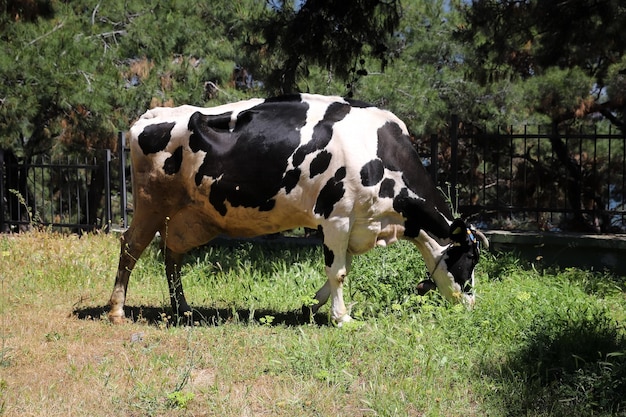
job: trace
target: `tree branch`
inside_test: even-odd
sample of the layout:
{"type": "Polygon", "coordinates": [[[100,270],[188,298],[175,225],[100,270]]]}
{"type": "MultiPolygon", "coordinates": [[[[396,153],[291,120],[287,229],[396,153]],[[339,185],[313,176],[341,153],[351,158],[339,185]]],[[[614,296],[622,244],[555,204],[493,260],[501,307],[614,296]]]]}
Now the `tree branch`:
{"type": "Polygon", "coordinates": [[[34,39],[28,43],[29,46],[50,35],[64,26],[64,22],[59,22],[52,30],[34,39]]]}
{"type": "Polygon", "coordinates": [[[587,116],[594,113],[600,113],[616,127],[623,131],[626,129],[626,126],[623,121],[616,117],[611,111],[617,109],[617,105],[610,100],[603,103],[594,102],[587,106],[582,106],[579,108],[565,113],[559,116],[555,121],[559,123],[566,121],[587,116]]]}

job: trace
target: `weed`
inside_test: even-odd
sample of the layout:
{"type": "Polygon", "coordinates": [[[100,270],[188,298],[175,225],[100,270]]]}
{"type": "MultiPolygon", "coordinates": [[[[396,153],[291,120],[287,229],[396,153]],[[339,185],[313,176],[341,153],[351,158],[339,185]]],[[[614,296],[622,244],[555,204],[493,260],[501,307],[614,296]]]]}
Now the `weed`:
{"type": "Polygon", "coordinates": [[[59,333],[55,331],[47,333],[45,336],[44,335],[46,341],[49,342],[54,342],[59,341],[62,337],[63,336],[59,333]]]}
{"type": "Polygon", "coordinates": [[[175,391],[167,395],[167,403],[170,408],[179,409],[187,409],[189,402],[193,400],[195,396],[192,392],[188,392],[175,391]]]}
{"type": "Polygon", "coordinates": [[[445,200],[452,211],[453,218],[460,218],[461,216],[458,211],[459,203],[459,193],[460,185],[458,184],[455,185],[454,201],[453,202],[452,185],[450,182],[445,182],[446,190],[440,187],[437,188],[442,194],[445,200]]]}

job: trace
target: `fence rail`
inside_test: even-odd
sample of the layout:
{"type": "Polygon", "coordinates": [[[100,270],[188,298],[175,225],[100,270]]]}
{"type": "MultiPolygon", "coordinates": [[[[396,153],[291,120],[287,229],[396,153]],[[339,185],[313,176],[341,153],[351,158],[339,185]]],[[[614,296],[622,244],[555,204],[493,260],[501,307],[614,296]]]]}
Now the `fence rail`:
{"type": "MultiPolygon", "coordinates": [[[[433,179],[448,196],[457,210],[480,227],[493,229],[570,231],[626,233],[626,135],[614,132],[560,132],[556,130],[526,127],[516,130],[509,128],[492,133],[464,130],[456,117],[452,117],[449,135],[433,136],[417,145],[433,179]]],[[[128,226],[130,185],[128,179],[129,166],[124,133],[119,133],[117,153],[107,151],[87,161],[52,161],[46,158],[38,158],[28,162],[21,162],[0,149],[0,232],[21,230],[34,223],[73,231],[123,229],[128,226]]]]}
{"type": "MultiPolygon", "coordinates": [[[[526,126],[517,131],[511,128],[493,133],[469,132],[454,128],[450,135],[450,144],[441,143],[437,146],[438,154],[430,159],[435,161],[439,185],[450,184],[450,198],[465,216],[472,216],[480,226],[494,229],[599,232],[626,233],[626,135],[610,130],[606,133],[573,131],[561,132],[554,128],[530,127],[526,126]]],[[[452,126],[456,128],[460,124],[453,119],[452,126]]]]}
{"type": "Polygon", "coordinates": [[[14,160],[7,160],[5,153],[0,151],[0,160],[3,164],[4,180],[0,185],[0,197],[3,203],[3,209],[0,215],[0,230],[5,231],[23,230],[35,224],[56,228],[71,228],[77,230],[88,230],[105,226],[111,217],[110,198],[105,198],[105,207],[94,216],[94,212],[89,206],[90,184],[95,182],[94,176],[99,175],[107,176],[108,172],[100,173],[99,171],[108,167],[106,161],[110,160],[110,151],[106,151],[103,164],[96,160],[53,160],[45,156],[38,156],[28,163],[19,163],[14,160]]]}

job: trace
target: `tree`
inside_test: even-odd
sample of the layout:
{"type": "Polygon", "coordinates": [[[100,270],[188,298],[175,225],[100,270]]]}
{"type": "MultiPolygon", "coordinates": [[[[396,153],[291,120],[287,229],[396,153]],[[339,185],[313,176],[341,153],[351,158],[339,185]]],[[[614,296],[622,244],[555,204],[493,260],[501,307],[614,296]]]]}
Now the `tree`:
{"type": "Polygon", "coordinates": [[[400,0],[356,0],[347,2],[343,0],[307,0],[303,2],[277,0],[268,2],[268,7],[258,20],[251,21],[248,30],[247,51],[259,57],[257,62],[265,64],[264,76],[268,91],[281,93],[299,91],[298,82],[309,75],[311,68],[316,65],[341,79],[347,79],[349,75],[365,75],[364,69],[358,67],[358,62],[366,55],[374,57],[379,61],[382,69],[388,65],[389,41],[398,26],[401,16],[400,0]]]}
{"type": "Polygon", "coordinates": [[[534,111],[545,115],[554,123],[570,122],[598,112],[620,129],[624,129],[624,84],[626,37],[623,29],[626,25],[626,9],[620,0],[578,0],[562,1],[540,0],[476,0],[459,4],[467,23],[457,31],[458,38],[472,47],[471,52],[467,56],[468,78],[484,85],[509,79],[528,87],[528,93],[525,98],[530,113],[534,111]]]}
{"type": "Polygon", "coordinates": [[[407,122],[411,131],[418,135],[427,136],[432,133],[442,132],[449,123],[450,114],[462,112],[467,108],[466,101],[472,101],[474,94],[467,94],[472,87],[463,80],[462,63],[462,46],[451,38],[459,16],[457,12],[447,6],[447,0],[428,1],[406,1],[403,5],[403,13],[398,29],[389,43],[389,62],[384,72],[369,71],[367,76],[361,77],[356,88],[359,96],[382,107],[391,109],[407,122]]]}

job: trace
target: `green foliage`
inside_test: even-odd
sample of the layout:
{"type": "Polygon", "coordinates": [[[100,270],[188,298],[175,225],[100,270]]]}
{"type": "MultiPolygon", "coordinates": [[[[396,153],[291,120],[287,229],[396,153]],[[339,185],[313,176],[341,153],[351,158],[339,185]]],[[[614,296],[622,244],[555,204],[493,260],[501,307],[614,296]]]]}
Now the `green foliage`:
{"type": "MultiPolygon", "coordinates": [[[[605,303],[611,296],[603,302],[585,294],[588,286],[583,284],[591,280],[605,281],[606,275],[572,269],[542,274],[518,267],[510,269],[493,284],[482,283],[484,290],[464,334],[453,333],[451,337],[471,346],[480,345],[484,348],[481,361],[475,368],[476,376],[483,379],[489,392],[516,393],[488,396],[487,401],[502,410],[505,415],[550,415],[555,416],[612,415],[623,409],[624,403],[619,393],[626,382],[625,366],[626,340],[623,328],[617,320],[623,317],[618,309],[609,309],[605,303]]],[[[488,266],[485,270],[492,271],[494,266],[488,266]]]]}
{"type": "Polygon", "coordinates": [[[195,396],[194,394],[190,392],[175,391],[169,394],[168,394],[167,398],[168,404],[170,408],[179,409],[187,409],[189,402],[193,400],[195,396]]]}
{"type": "Polygon", "coordinates": [[[390,314],[394,311],[399,312],[403,308],[413,311],[419,307],[417,300],[414,296],[417,283],[427,278],[427,271],[417,249],[412,244],[405,242],[395,243],[392,251],[385,248],[377,248],[363,255],[354,257],[349,278],[349,288],[350,296],[356,303],[353,309],[353,315],[358,318],[390,314]]]}
{"type": "Polygon", "coordinates": [[[541,113],[548,115],[551,120],[562,120],[570,118],[573,113],[579,108],[584,101],[589,99],[593,86],[594,81],[579,68],[566,69],[554,68],[549,68],[542,74],[528,79],[525,83],[525,100],[529,103],[535,103],[536,110],[541,113]]]}
{"type": "Polygon", "coordinates": [[[82,0],[73,2],[12,2],[0,14],[2,49],[0,53],[0,145],[28,158],[39,153],[81,152],[85,149],[113,147],[116,130],[126,130],[131,122],[148,108],[158,105],[215,105],[268,92],[236,90],[230,85],[235,64],[243,65],[272,92],[293,90],[342,95],[348,94],[396,112],[418,136],[444,131],[453,112],[463,121],[488,127],[521,123],[545,123],[548,119],[580,117],[598,110],[616,125],[621,123],[624,60],[623,10],[615,0],[593,6],[581,1],[554,4],[538,1],[514,2],[385,1],[371,0],[354,2],[310,0],[305,2],[221,1],[209,4],[199,0],[184,2],[82,0]],[[204,88],[209,81],[219,88],[210,94],[204,88]]]}
{"type": "Polygon", "coordinates": [[[621,59],[608,67],[607,74],[607,95],[615,102],[617,106],[624,106],[626,103],[626,54],[621,59]]]}
{"type": "Polygon", "coordinates": [[[410,130],[418,134],[436,132],[446,125],[451,112],[464,114],[468,103],[474,100],[474,96],[466,91],[471,85],[465,82],[460,66],[462,62],[462,46],[451,39],[451,35],[457,23],[457,15],[443,1],[425,2],[410,1],[403,4],[402,17],[397,31],[391,42],[389,64],[384,71],[379,71],[372,60],[366,60],[365,65],[369,75],[361,77],[353,88],[356,96],[379,106],[392,110],[406,122],[410,130]]]}
{"type": "Polygon", "coordinates": [[[219,103],[236,99],[240,96],[227,92],[233,67],[238,57],[238,38],[228,32],[239,22],[241,11],[248,6],[252,11],[261,6],[252,0],[222,8],[215,8],[203,2],[134,2],[114,1],[103,3],[90,0],[69,3],[52,2],[51,13],[28,20],[3,14],[2,50],[0,54],[0,104],[2,147],[9,148],[26,157],[40,153],[76,151],[92,148],[114,148],[117,130],[127,130],[131,121],[150,107],[162,104],[187,104],[204,105],[209,98],[205,93],[205,82],[212,81],[223,91],[219,103]]]}
{"type": "Polygon", "coordinates": [[[347,2],[340,0],[310,0],[303,2],[279,1],[270,5],[260,19],[250,21],[250,32],[263,35],[252,38],[246,49],[255,54],[260,50],[270,55],[269,65],[264,75],[270,91],[275,92],[289,93],[297,88],[299,74],[306,78],[312,65],[316,65],[329,71],[344,79],[351,73],[357,73],[356,63],[366,52],[380,61],[383,70],[388,63],[389,45],[388,39],[392,36],[399,23],[401,10],[399,1],[362,0],[347,2]]]}
{"type": "Polygon", "coordinates": [[[457,6],[462,12],[466,23],[458,27],[455,37],[466,45],[466,70],[470,78],[483,86],[508,80],[518,84],[526,80],[538,79],[536,88],[549,87],[547,92],[540,97],[529,95],[526,105],[558,122],[580,118],[599,112],[618,126],[624,125],[614,113],[622,113],[621,95],[613,87],[605,88],[619,83],[618,74],[612,66],[621,61],[626,49],[626,39],[621,34],[626,18],[626,12],[619,0],[610,0],[592,3],[582,0],[555,2],[537,0],[519,1],[498,1],[479,0],[471,2],[461,2],[457,6]],[[568,80],[565,74],[569,74],[573,79],[568,80]]]}

